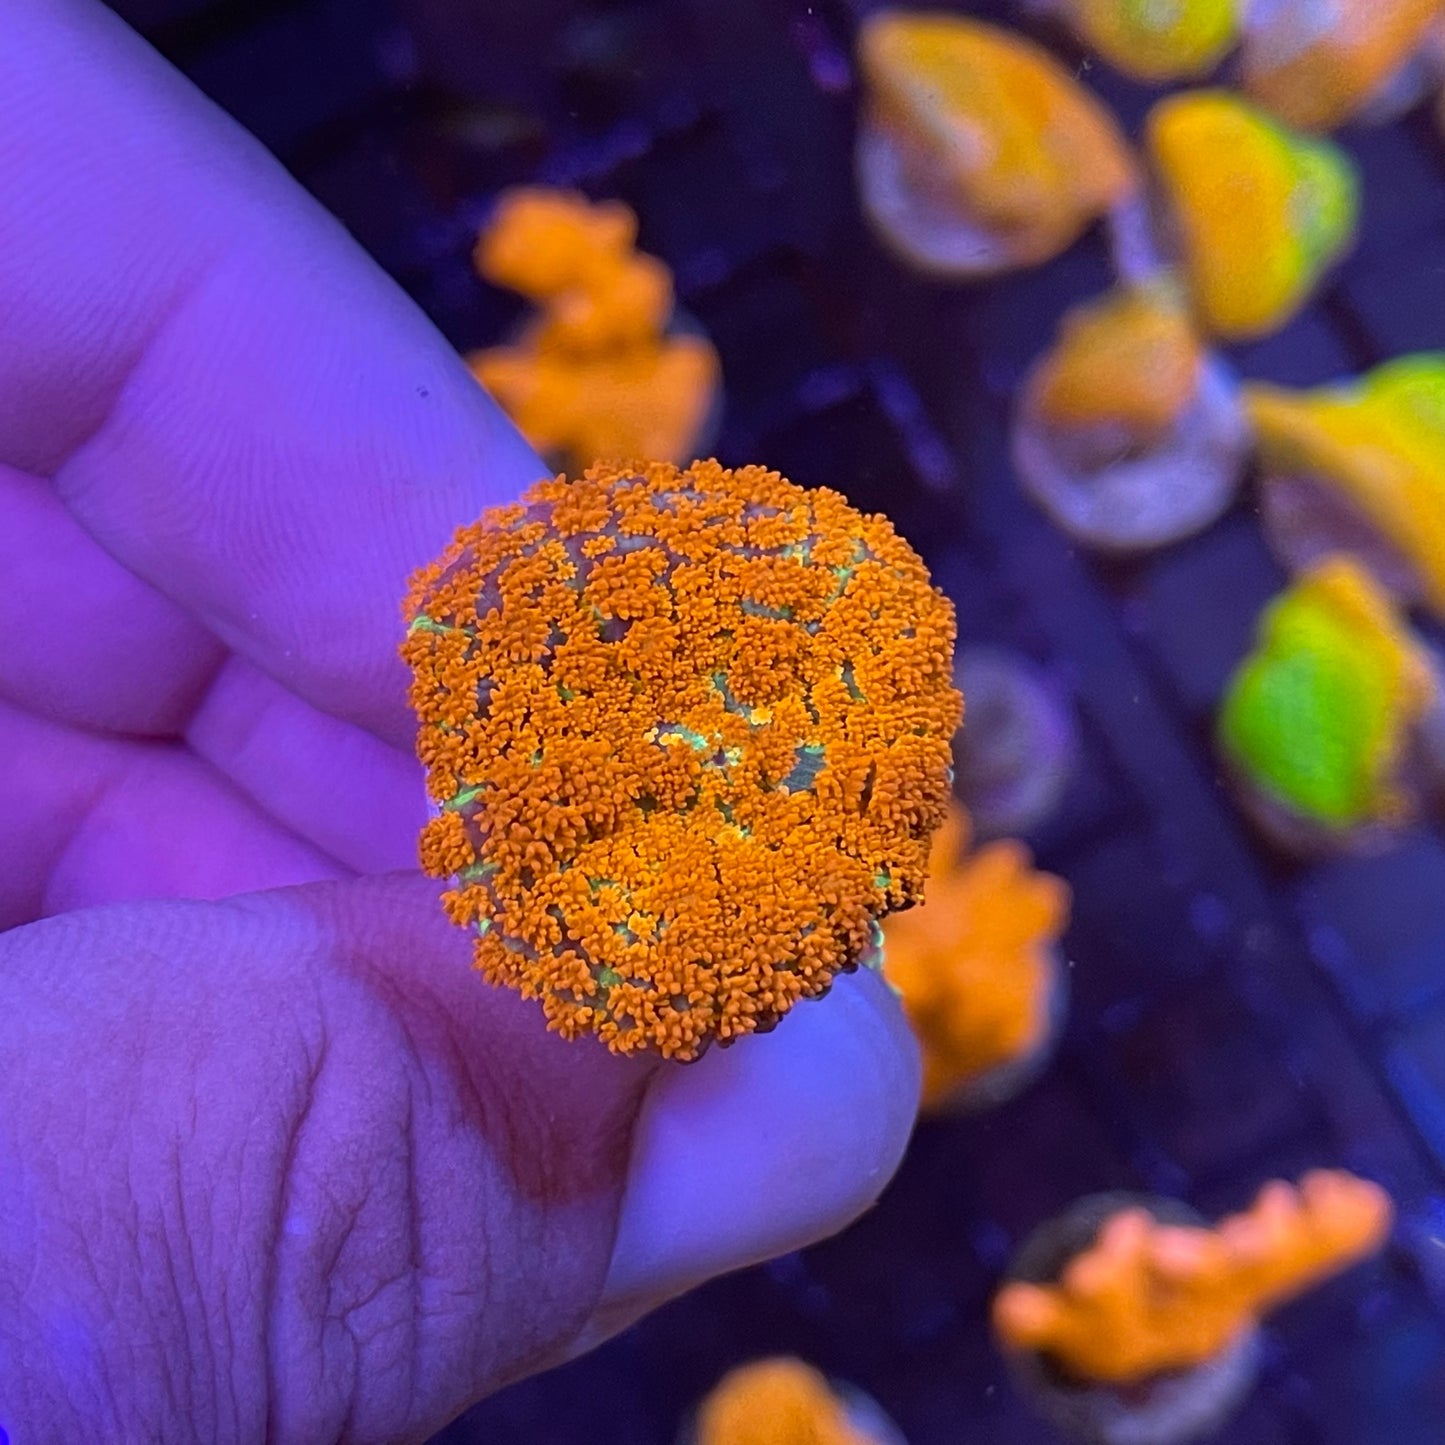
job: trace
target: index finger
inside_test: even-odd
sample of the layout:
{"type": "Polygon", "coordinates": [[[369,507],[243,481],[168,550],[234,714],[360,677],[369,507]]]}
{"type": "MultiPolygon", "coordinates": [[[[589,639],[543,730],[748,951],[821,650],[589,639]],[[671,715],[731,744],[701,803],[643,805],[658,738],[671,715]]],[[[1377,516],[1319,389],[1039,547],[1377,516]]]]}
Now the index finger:
{"type": "Polygon", "coordinates": [[[130,571],[194,614],[228,646],[313,704],[402,746],[413,734],[396,646],[399,598],[407,573],[437,551],[458,523],[518,491],[545,470],[428,321],[271,157],[110,14],[87,0],[8,0],[0,44],[0,314],[7,343],[0,351],[0,462],[49,479],[79,524],[130,571]]]}

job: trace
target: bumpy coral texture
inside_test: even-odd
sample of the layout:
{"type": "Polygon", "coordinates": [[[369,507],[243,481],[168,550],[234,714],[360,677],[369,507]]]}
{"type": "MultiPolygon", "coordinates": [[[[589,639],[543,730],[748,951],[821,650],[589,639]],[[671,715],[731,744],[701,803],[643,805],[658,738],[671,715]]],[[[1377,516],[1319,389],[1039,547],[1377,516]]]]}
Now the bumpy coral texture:
{"type": "Polygon", "coordinates": [[[931,832],[945,814],[951,739],[962,707],[950,680],[954,616],[918,557],[882,517],[862,515],[829,489],[805,490],[759,467],[729,471],[709,461],[684,470],[657,462],[637,471],[596,466],[575,482],[558,476],[461,530],[446,554],[412,580],[404,654],[416,674],[410,696],[421,721],[418,746],[438,812],[421,835],[423,867],[455,881],[445,900],[452,920],[476,932],[475,964],[487,978],[540,1000],[550,1026],[568,1037],[594,1031],[617,1053],[653,1048],[670,1058],[694,1059],[706,1044],[769,1028],[799,999],[816,996],[876,947],[878,917],[920,896],[931,832]]]}

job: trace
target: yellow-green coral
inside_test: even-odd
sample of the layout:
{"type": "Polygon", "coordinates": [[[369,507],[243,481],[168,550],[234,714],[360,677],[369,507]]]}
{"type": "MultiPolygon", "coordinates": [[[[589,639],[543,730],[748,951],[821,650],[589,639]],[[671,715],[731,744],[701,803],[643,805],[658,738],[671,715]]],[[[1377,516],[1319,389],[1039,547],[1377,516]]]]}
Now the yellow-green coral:
{"type": "Polygon", "coordinates": [[[1239,339],[1264,334],[1284,324],[1304,302],[1328,266],[1347,248],[1353,236],[1358,206],[1358,183],[1351,161],[1333,144],[1292,133],[1259,109],[1223,91],[1195,91],[1168,97],[1152,108],[1147,125],[1149,153],[1177,233],[1194,306],[1206,330],[1222,338],[1239,339]]]}
{"type": "Polygon", "coordinates": [[[1064,9],[1079,37],[1119,70],[1151,81],[1202,75],[1213,68],[1236,39],[1240,16],[1240,0],[1066,0],[1064,9]]]}
{"type": "Polygon", "coordinates": [[[1425,656],[1369,575],[1349,557],[1335,556],[1318,565],[1272,603],[1262,616],[1256,647],[1232,680],[1220,717],[1220,743],[1233,764],[1262,792],[1310,821],[1341,830],[1369,823],[1397,821],[1405,807],[1396,784],[1397,768],[1412,730],[1434,698],[1434,678],[1425,656]]]}
{"type": "Polygon", "coordinates": [[[689,467],[593,468],[578,480],[549,479],[460,532],[446,554],[412,580],[404,654],[416,674],[410,696],[421,722],[418,747],[438,813],[421,836],[424,868],[456,880],[445,898],[451,918],[476,933],[475,963],[484,975],[541,1001],[550,1026],[569,1036],[593,1031],[618,1053],[650,1047],[677,1059],[772,1024],[799,999],[818,995],[875,946],[879,916],[920,896],[932,831],[945,814],[951,741],[962,707],[951,680],[953,613],[917,556],[883,517],[862,515],[830,489],[805,490],[757,466],[731,471],[705,461],[689,467]]]}
{"type": "Polygon", "coordinates": [[[1267,473],[1308,478],[1341,495],[1415,570],[1430,606],[1445,617],[1445,353],[1427,353],[1387,363],[1362,378],[1338,385],[1300,393],[1261,383],[1245,388],[1246,405],[1257,435],[1258,451],[1267,473]]]}

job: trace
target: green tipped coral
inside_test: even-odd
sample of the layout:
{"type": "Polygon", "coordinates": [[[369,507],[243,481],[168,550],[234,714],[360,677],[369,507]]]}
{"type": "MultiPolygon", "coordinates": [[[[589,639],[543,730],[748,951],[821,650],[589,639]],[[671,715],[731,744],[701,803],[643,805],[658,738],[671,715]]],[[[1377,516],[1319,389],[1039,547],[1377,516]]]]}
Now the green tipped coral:
{"type": "Polygon", "coordinates": [[[1284,324],[1303,304],[1327,268],[1349,247],[1357,222],[1359,185],[1356,173],[1346,154],[1330,143],[1294,133],[1253,106],[1223,91],[1198,91],[1171,96],[1154,107],[1147,124],[1150,157],[1176,230],[1193,303],[1204,329],[1221,338],[1239,339],[1266,334],[1284,324]]]}
{"type": "Polygon", "coordinates": [[[1246,405],[1257,436],[1261,461],[1269,475],[1308,478],[1343,499],[1409,566],[1413,574],[1412,596],[1424,599],[1437,614],[1445,618],[1445,353],[1422,353],[1385,364],[1358,380],[1302,393],[1259,383],[1245,388],[1246,405]]]}
{"type": "Polygon", "coordinates": [[[1399,822],[1406,808],[1395,778],[1412,729],[1434,698],[1434,679],[1427,660],[1371,577],[1349,557],[1335,556],[1320,564],[1273,602],[1263,615],[1255,649],[1235,674],[1220,715],[1219,732],[1223,752],[1255,789],[1306,820],[1341,831],[1372,823],[1399,822]]]}
{"type": "Polygon", "coordinates": [[[1240,20],[1241,0],[1064,0],[1063,10],[1082,41],[1097,50],[1105,60],[1124,73],[1155,81],[1202,75],[1212,69],[1236,40],[1240,20]]]}

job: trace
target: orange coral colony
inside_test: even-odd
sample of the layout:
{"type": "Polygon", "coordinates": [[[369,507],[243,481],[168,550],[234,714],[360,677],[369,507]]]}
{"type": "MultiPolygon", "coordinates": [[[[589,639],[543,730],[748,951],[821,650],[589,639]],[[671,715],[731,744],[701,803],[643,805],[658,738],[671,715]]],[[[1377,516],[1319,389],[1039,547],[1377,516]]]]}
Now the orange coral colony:
{"type": "Polygon", "coordinates": [[[951,683],[954,613],[917,556],[882,516],[863,516],[831,489],[806,490],[758,466],[729,471],[711,462],[592,468],[580,480],[548,479],[459,532],[445,554],[411,581],[404,655],[415,673],[410,698],[420,720],[418,749],[438,811],[421,834],[425,870],[455,880],[444,900],[451,919],[475,933],[475,964],[485,977],[541,1001],[549,1026],[569,1037],[595,1032],[617,1053],[653,1049],[678,1060],[773,1024],[799,999],[818,996],[877,947],[878,917],[915,901],[923,888],[930,834],[945,814],[951,741],[962,703],[951,683]]]}
{"type": "Polygon", "coordinates": [[[876,1441],[850,1424],[844,1407],[819,1371],[794,1358],[782,1357],[760,1360],[729,1372],[704,1401],[699,1411],[695,1445],[876,1445],[876,1441]]]}
{"type": "Polygon", "coordinates": [[[1217,1356],[1269,1310],[1376,1251],[1388,1233],[1394,1212],[1388,1195],[1377,1185],[1342,1171],[1319,1170],[1306,1175],[1297,1188],[1281,1180],[1266,1184],[1249,1210],[1222,1220],[1214,1229],[1160,1224],[1143,1208],[1126,1208],[1106,1221],[1092,1246],[1068,1263],[1057,1285],[1010,1283],[995,1297],[994,1328],[1007,1349],[1044,1352],[1075,1378],[1127,1385],[1170,1371],[1195,1367],[1217,1356]]]}
{"type": "Polygon", "coordinates": [[[526,186],[504,194],[474,251],[474,265],[484,278],[524,294],[538,305],[539,313],[517,344],[474,352],[467,358],[472,370],[532,444],[545,454],[585,465],[596,459],[624,461],[653,456],[682,461],[691,453],[718,394],[719,363],[712,345],[700,336],[665,334],[674,308],[671,276],[660,260],[635,252],[637,222],[630,209],[618,202],[591,203],[578,194],[526,186]]]}
{"type": "Polygon", "coordinates": [[[545,457],[575,463],[588,458],[618,461],[653,456],[678,458],[687,454],[706,427],[706,416],[717,388],[718,366],[710,344],[698,337],[684,336],[664,340],[622,355],[580,360],[523,347],[485,351],[472,360],[473,373],[533,446],[545,457]]]}
{"type": "Polygon", "coordinates": [[[898,990],[923,1052],[925,1108],[939,1106],[957,1089],[998,1066],[1027,1055],[1041,1044],[1049,1027],[1050,952],[1066,922],[1069,905],[1068,886],[1055,877],[1033,871],[1027,848],[1013,840],[1000,840],[967,855],[969,824],[965,810],[954,802],[945,823],[934,836],[923,905],[890,917],[885,924],[885,974],[898,990]]]}

